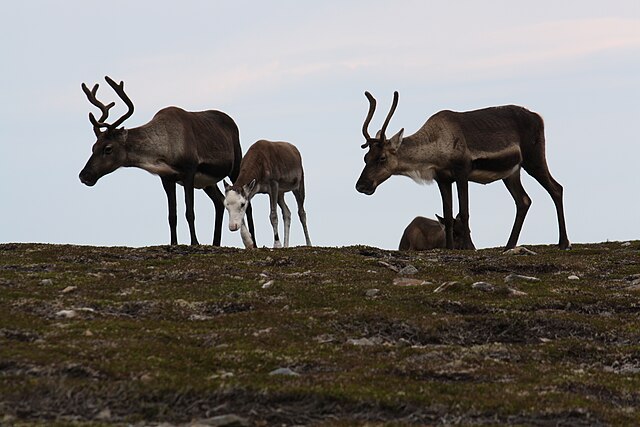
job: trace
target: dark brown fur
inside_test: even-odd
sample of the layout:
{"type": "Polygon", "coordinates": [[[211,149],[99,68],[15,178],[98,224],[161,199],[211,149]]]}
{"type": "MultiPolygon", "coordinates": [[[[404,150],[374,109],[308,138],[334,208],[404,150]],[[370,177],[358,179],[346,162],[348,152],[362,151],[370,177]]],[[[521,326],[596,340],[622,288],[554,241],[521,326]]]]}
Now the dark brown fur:
{"type": "Polygon", "coordinates": [[[384,132],[399,99],[396,91],[391,110],[379,134],[374,138],[370,137],[367,128],[375,109],[375,99],[366,92],[371,106],[362,130],[367,142],[362,147],[369,147],[365,160],[365,166],[356,185],[357,191],[372,195],[377,186],[393,175],[407,175],[420,182],[435,180],[441,193],[445,223],[447,248],[454,248],[453,230],[452,185],[456,183],[460,212],[460,218],[463,224],[462,247],[466,249],[473,248],[469,229],[468,182],[489,183],[501,178],[516,203],[517,211],[515,221],[506,248],[515,247],[527,212],[531,202],[520,181],[521,167],[537,180],[550,194],[555,204],[559,228],[559,247],[567,250],[570,246],[566,231],[562,197],[563,187],[553,179],[546,164],[544,126],[541,116],[522,107],[512,105],[486,108],[467,112],[442,111],[433,115],[415,134],[403,138],[403,130],[388,140],[384,132]]]}
{"type": "MultiPolygon", "coordinates": [[[[441,248],[446,248],[446,243],[444,219],[438,216],[438,221],[417,215],[404,230],[399,246],[399,250],[413,250],[420,251],[441,248]]],[[[460,249],[462,245],[462,223],[458,216],[454,221],[454,248],[460,249]]]]}
{"type": "MultiPolygon", "coordinates": [[[[237,179],[242,158],[238,129],[234,121],[225,113],[213,110],[198,112],[189,112],[177,107],[168,107],[161,110],[147,124],[131,129],[117,128],[113,125],[124,122],[122,117],[112,125],[106,123],[109,107],[96,100],[97,83],[91,92],[83,83],[83,88],[91,103],[100,108],[103,113],[99,121],[90,115],[98,141],[93,146],[91,156],[80,174],[80,181],[92,187],[101,177],[114,171],[120,167],[136,167],[144,169],[160,177],[168,199],[171,244],[177,244],[176,183],[183,185],[185,190],[186,216],[190,230],[191,244],[198,244],[195,229],[195,215],[193,207],[194,188],[202,188],[214,203],[215,211],[214,245],[220,246],[224,204],[224,197],[216,183],[228,176],[233,182],[237,179]]],[[[110,78],[106,80],[130,108],[124,119],[133,114],[133,105],[124,92],[124,84],[117,85],[110,78]]],[[[248,209],[250,232],[254,236],[252,216],[248,209]]]]}

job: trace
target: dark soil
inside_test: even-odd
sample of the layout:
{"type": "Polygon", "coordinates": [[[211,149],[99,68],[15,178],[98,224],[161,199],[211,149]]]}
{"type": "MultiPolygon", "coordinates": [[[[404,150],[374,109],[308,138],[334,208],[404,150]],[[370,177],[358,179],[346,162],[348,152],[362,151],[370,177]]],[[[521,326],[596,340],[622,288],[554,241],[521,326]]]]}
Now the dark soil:
{"type": "Polygon", "coordinates": [[[32,244],[0,244],[0,425],[257,425],[517,425],[556,426],[640,425],[640,242],[575,245],[571,252],[544,246],[531,247],[537,256],[509,256],[499,250],[406,252],[386,251],[371,247],[266,249],[247,251],[232,248],[192,247],[107,248],[32,244]],[[394,285],[399,270],[410,265],[417,268],[415,286],[394,285]],[[540,281],[504,281],[510,273],[536,277],[540,281]],[[288,368],[284,375],[271,375],[277,368],[288,368]],[[471,287],[480,280],[493,286],[471,287]]]}

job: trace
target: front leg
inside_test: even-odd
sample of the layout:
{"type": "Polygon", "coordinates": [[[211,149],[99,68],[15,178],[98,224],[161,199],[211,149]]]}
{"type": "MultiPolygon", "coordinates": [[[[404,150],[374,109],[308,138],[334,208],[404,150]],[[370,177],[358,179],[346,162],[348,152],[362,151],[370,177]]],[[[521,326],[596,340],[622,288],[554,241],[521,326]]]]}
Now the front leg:
{"type": "Polygon", "coordinates": [[[274,248],[281,248],[282,246],[279,238],[278,229],[278,220],[276,207],[278,198],[278,183],[273,183],[269,191],[270,207],[270,219],[273,230],[274,236],[274,248]]]}
{"type": "Polygon", "coordinates": [[[469,212],[468,189],[468,180],[466,176],[457,179],[456,182],[459,204],[459,218],[462,223],[462,229],[463,235],[459,237],[461,239],[460,244],[460,249],[468,249],[475,250],[475,247],[471,239],[469,224],[469,212]]]}
{"type": "Polygon", "coordinates": [[[453,228],[452,192],[451,183],[452,182],[439,179],[436,179],[442,200],[443,208],[443,213],[445,229],[446,245],[446,249],[454,249],[453,228]]]}
{"type": "Polygon", "coordinates": [[[196,235],[195,224],[194,197],[194,175],[187,175],[183,181],[185,194],[186,213],[186,217],[188,224],[190,232],[191,241],[191,245],[199,245],[196,235]]]}
{"type": "Polygon", "coordinates": [[[224,196],[215,183],[214,185],[204,188],[205,193],[207,194],[212,201],[214,205],[215,212],[214,229],[213,240],[212,242],[213,246],[220,246],[221,242],[222,225],[224,212],[224,196]]]}
{"type": "Polygon", "coordinates": [[[170,227],[171,239],[171,245],[177,245],[177,222],[176,199],[176,181],[172,179],[164,177],[161,177],[162,184],[167,196],[168,204],[168,219],[170,227]]]}
{"type": "Polygon", "coordinates": [[[242,221],[240,230],[241,238],[246,249],[256,248],[253,237],[245,224],[244,218],[242,221]]]}
{"type": "Polygon", "coordinates": [[[281,209],[283,217],[284,229],[284,247],[289,247],[290,226],[291,222],[291,212],[286,204],[284,194],[286,193],[280,192],[278,198],[278,204],[281,209]]]}
{"type": "Polygon", "coordinates": [[[248,201],[248,203],[246,213],[248,228],[248,232],[249,232],[252,243],[252,247],[258,248],[257,247],[257,242],[255,237],[254,220],[253,222],[252,206],[250,201],[248,201]]]}

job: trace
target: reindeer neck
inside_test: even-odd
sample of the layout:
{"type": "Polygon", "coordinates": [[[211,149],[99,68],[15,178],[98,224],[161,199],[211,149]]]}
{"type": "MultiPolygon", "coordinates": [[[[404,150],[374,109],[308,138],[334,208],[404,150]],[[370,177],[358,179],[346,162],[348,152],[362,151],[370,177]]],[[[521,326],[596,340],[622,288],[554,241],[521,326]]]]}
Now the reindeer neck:
{"type": "Polygon", "coordinates": [[[133,167],[141,167],[144,163],[148,163],[151,157],[157,157],[157,153],[153,151],[157,145],[149,133],[139,127],[137,128],[132,128],[127,130],[127,138],[124,144],[127,154],[127,162],[126,166],[133,167]]]}
{"type": "Polygon", "coordinates": [[[394,174],[407,176],[420,183],[432,181],[438,168],[439,158],[437,144],[429,141],[422,135],[415,134],[404,138],[397,152],[398,163],[394,174]]]}
{"type": "Polygon", "coordinates": [[[127,160],[125,166],[132,167],[137,167],[146,170],[151,173],[162,176],[171,175],[178,173],[175,166],[177,147],[171,145],[180,140],[167,134],[164,128],[156,126],[145,125],[135,128],[129,129],[125,145],[127,153],[127,160]]]}
{"type": "Polygon", "coordinates": [[[248,153],[242,160],[238,177],[233,185],[236,186],[241,187],[248,184],[255,179],[258,185],[258,186],[266,180],[264,159],[260,156],[252,155],[253,153],[248,153]]]}
{"type": "Polygon", "coordinates": [[[402,169],[407,168],[414,169],[420,165],[422,165],[426,162],[429,163],[432,159],[434,154],[433,145],[421,138],[416,137],[416,134],[403,138],[403,139],[401,144],[397,151],[398,161],[399,165],[402,169]]]}

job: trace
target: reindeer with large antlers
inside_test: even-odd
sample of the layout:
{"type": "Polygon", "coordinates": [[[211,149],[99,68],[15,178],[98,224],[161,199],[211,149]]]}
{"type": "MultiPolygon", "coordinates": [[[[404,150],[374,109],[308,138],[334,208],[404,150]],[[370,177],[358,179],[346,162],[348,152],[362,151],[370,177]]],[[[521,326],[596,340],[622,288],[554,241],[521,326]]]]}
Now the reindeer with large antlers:
{"type": "Polygon", "coordinates": [[[357,191],[369,195],[373,194],[378,186],[393,175],[405,175],[420,183],[436,181],[442,198],[447,248],[454,249],[452,198],[452,183],[456,183],[458,196],[462,236],[462,249],[473,249],[469,228],[468,181],[485,184],[501,179],[514,199],[516,206],[516,218],[506,248],[515,247],[531,201],[521,184],[520,170],[524,169],[544,187],[552,198],[555,205],[559,227],[559,248],[570,249],[570,243],[567,236],[562,201],[563,187],[550,175],[545,156],[544,122],[539,115],[522,107],[512,105],[488,108],[466,112],[441,111],[435,114],[413,135],[403,137],[404,128],[388,140],[385,133],[398,102],[398,92],[394,93],[393,103],[381,129],[374,139],[369,135],[368,127],[376,108],[376,101],[370,93],[364,92],[369,101],[369,110],[362,129],[366,141],[362,148],[370,148],[365,157],[365,166],[356,185],[357,191]]]}
{"type": "MultiPolygon", "coordinates": [[[[101,116],[97,120],[91,112],[89,118],[97,139],[92,149],[92,154],[79,176],[81,181],[88,186],[92,186],[103,176],[121,167],[138,167],[160,177],[168,199],[169,221],[172,245],[177,244],[176,183],[184,186],[187,219],[192,245],[198,244],[195,227],[194,198],[194,188],[203,189],[213,202],[215,209],[215,221],[213,245],[220,246],[224,206],[224,196],[216,184],[227,176],[234,182],[237,178],[242,157],[238,129],[234,121],[225,113],[214,110],[198,112],[188,112],[177,107],[168,107],[161,110],[147,124],[131,129],[119,128],[121,124],[133,114],[134,106],[124,90],[124,82],[117,83],[107,76],[105,80],[128,107],[128,111],[113,123],[106,123],[110,110],[116,103],[105,104],[98,100],[96,96],[99,85],[95,84],[91,90],[83,83],[82,88],[91,104],[101,109],[101,116]]],[[[250,206],[247,210],[249,230],[255,247],[255,238],[252,214],[250,206]]]]}

